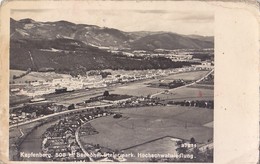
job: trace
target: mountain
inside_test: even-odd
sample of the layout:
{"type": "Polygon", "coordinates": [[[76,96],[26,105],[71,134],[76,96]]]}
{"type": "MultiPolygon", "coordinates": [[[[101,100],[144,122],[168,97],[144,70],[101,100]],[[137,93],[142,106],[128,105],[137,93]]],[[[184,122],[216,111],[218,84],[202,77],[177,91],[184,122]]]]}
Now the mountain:
{"type": "Polygon", "coordinates": [[[186,37],[184,37],[184,36],[172,33],[163,33],[159,34],[155,34],[146,36],[139,39],[132,43],[131,45],[136,49],[152,50],[160,48],[163,49],[171,49],[169,50],[176,49],[193,49],[212,48],[213,46],[213,42],[208,41],[204,41],[197,39],[186,37]]]}
{"type": "Polygon", "coordinates": [[[118,30],[117,29],[103,28],[97,26],[80,24],[76,24],[65,21],[51,22],[37,22],[29,19],[17,21],[11,19],[11,39],[47,39],[66,38],[78,40],[84,42],[88,44],[99,46],[105,46],[124,47],[128,47],[127,42],[128,40],[132,39],[128,34],[118,30]]]}
{"type": "Polygon", "coordinates": [[[194,35],[187,35],[187,37],[200,40],[210,42],[214,42],[214,37],[210,36],[206,36],[194,35]]]}
{"type": "Polygon", "coordinates": [[[144,31],[138,32],[126,32],[116,29],[99,27],[94,25],[76,24],[67,21],[47,22],[38,22],[31,19],[24,19],[17,21],[11,18],[10,23],[10,69],[26,70],[29,68],[35,71],[42,70],[48,70],[47,68],[51,68],[50,70],[54,70],[59,73],[69,73],[74,75],[83,74],[89,70],[116,69],[134,70],[135,69],[158,69],[177,68],[190,65],[195,63],[183,62],[176,62],[164,57],[152,57],[124,56],[122,52],[118,54],[114,54],[103,47],[113,47],[117,48],[121,51],[126,51],[128,54],[135,50],[148,50],[152,53],[154,49],[169,49],[190,48],[194,49],[211,48],[213,47],[213,42],[208,41],[172,33],[160,32],[148,32],[144,31]]]}
{"type": "Polygon", "coordinates": [[[144,31],[138,32],[127,32],[121,31],[117,29],[95,26],[96,25],[76,24],[67,21],[47,22],[38,22],[31,19],[24,19],[17,21],[11,18],[11,27],[10,32],[11,39],[47,39],[66,38],[78,40],[90,45],[105,47],[128,48],[134,49],[147,50],[152,50],[160,48],[163,49],[180,49],[187,48],[191,49],[214,48],[213,37],[206,37],[209,39],[205,39],[205,37],[180,35],[178,34],[166,32],[148,32],[144,31]]]}

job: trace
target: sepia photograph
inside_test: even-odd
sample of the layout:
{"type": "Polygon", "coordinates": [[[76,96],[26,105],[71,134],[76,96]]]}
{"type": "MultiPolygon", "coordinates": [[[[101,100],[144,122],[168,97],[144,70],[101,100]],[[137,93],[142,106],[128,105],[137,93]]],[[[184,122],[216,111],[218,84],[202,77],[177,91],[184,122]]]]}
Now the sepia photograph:
{"type": "Polygon", "coordinates": [[[140,8],[126,9],[98,8],[77,10],[73,7],[65,11],[57,9],[11,9],[10,14],[9,98],[9,161],[102,162],[190,162],[213,163],[214,155],[214,55],[214,12],[210,10],[194,10],[192,6],[180,9],[152,10],[144,6],[140,8]]]}

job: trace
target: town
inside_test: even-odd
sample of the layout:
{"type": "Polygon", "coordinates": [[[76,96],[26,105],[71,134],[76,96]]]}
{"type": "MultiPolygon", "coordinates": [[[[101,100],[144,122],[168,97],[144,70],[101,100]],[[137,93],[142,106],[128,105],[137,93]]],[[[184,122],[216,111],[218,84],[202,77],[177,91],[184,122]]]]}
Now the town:
{"type": "MultiPolygon", "coordinates": [[[[183,87],[193,89],[202,87],[204,91],[214,83],[214,74],[212,64],[207,65],[202,64],[189,67],[175,69],[159,70],[126,71],[120,71],[104,70],[103,72],[109,72],[107,76],[103,78],[100,71],[90,71],[86,77],[71,77],[68,75],[63,75],[59,78],[52,79],[22,82],[18,82],[19,78],[12,85],[17,86],[10,89],[11,103],[12,101],[12,96],[17,99],[20,95],[27,98],[14,101],[10,109],[10,128],[21,128],[16,134],[19,140],[10,140],[11,147],[13,150],[13,158],[17,160],[26,159],[18,156],[15,150],[19,150],[24,140],[35,128],[40,127],[45,124],[50,124],[43,134],[38,137],[41,144],[39,151],[45,154],[51,154],[51,158],[46,157],[41,159],[47,161],[131,161],[135,158],[123,158],[124,153],[133,153],[127,149],[117,150],[98,143],[89,143],[85,144],[84,138],[88,138],[99,134],[99,130],[92,126],[91,120],[100,120],[104,117],[115,119],[122,119],[125,117],[123,111],[126,109],[140,109],[150,107],[157,108],[162,110],[166,107],[174,106],[178,107],[191,108],[196,111],[201,109],[212,110],[214,105],[212,97],[201,95],[190,98],[181,98],[175,99],[170,97],[175,95],[174,90],[183,87]],[[132,94],[131,87],[129,91],[122,91],[123,87],[143,85],[146,89],[140,94],[132,94]],[[198,80],[198,75],[194,79],[180,78],[186,74],[200,74],[198,80]],[[118,154],[109,157],[103,154],[114,154],[118,154]],[[168,79],[177,76],[177,79],[168,79]],[[94,158],[89,154],[95,154],[94,158]],[[27,126],[32,124],[33,128],[27,126]]],[[[197,143],[199,147],[185,150],[192,154],[196,153],[202,157],[207,152],[207,159],[212,155],[212,146],[209,150],[203,143],[197,143]]],[[[169,159],[159,158],[149,160],[164,161],[186,161],[189,159],[167,158],[169,159]]],[[[43,74],[39,77],[43,77],[51,74],[54,78],[54,73],[39,73],[30,72],[27,76],[35,74],[43,74]]],[[[183,151],[176,141],[176,153],[183,151]]],[[[206,145],[212,145],[212,138],[208,138],[206,145]]],[[[189,139],[179,140],[187,144],[189,139]]],[[[191,125],[184,123],[185,128],[191,125]]]]}

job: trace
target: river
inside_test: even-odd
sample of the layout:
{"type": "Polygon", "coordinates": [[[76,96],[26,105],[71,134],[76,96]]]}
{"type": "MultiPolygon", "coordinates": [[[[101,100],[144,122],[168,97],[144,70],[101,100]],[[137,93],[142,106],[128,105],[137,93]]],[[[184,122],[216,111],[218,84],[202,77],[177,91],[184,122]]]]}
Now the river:
{"type": "MultiPolygon", "coordinates": [[[[53,125],[58,121],[56,120],[44,124],[38,127],[31,132],[25,139],[20,146],[20,155],[25,154],[36,153],[40,153],[42,152],[41,147],[42,139],[42,135],[46,130],[46,129],[52,125],[53,125]]],[[[20,161],[42,161],[42,158],[40,157],[21,157],[20,161]]]]}

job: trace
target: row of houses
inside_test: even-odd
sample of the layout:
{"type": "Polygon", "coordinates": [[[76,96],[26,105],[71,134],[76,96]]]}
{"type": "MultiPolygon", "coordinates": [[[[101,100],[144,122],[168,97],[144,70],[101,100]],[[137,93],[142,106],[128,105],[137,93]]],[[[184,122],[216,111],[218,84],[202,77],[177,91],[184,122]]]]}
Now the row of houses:
{"type": "MultiPolygon", "coordinates": [[[[55,124],[47,129],[42,136],[42,151],[47,154],[51,154],[52,158],[47,158],[44,160],[49,161],[89,161],[89,159],[84,153],[78,143],[76,134],[79,127],[86,124],[89,121],[93,119],[110,115],[112,114],[110,112],[99,109],[93,109],[83,114],[79,114],[68,117],[65,117],[55,124]]],[[[84,128],[83,127],[84,131],[79,133],[79,135],[92,135],[98,132],[92,127],[90,126],[86,127],[88,128],[84,128]]]]}

